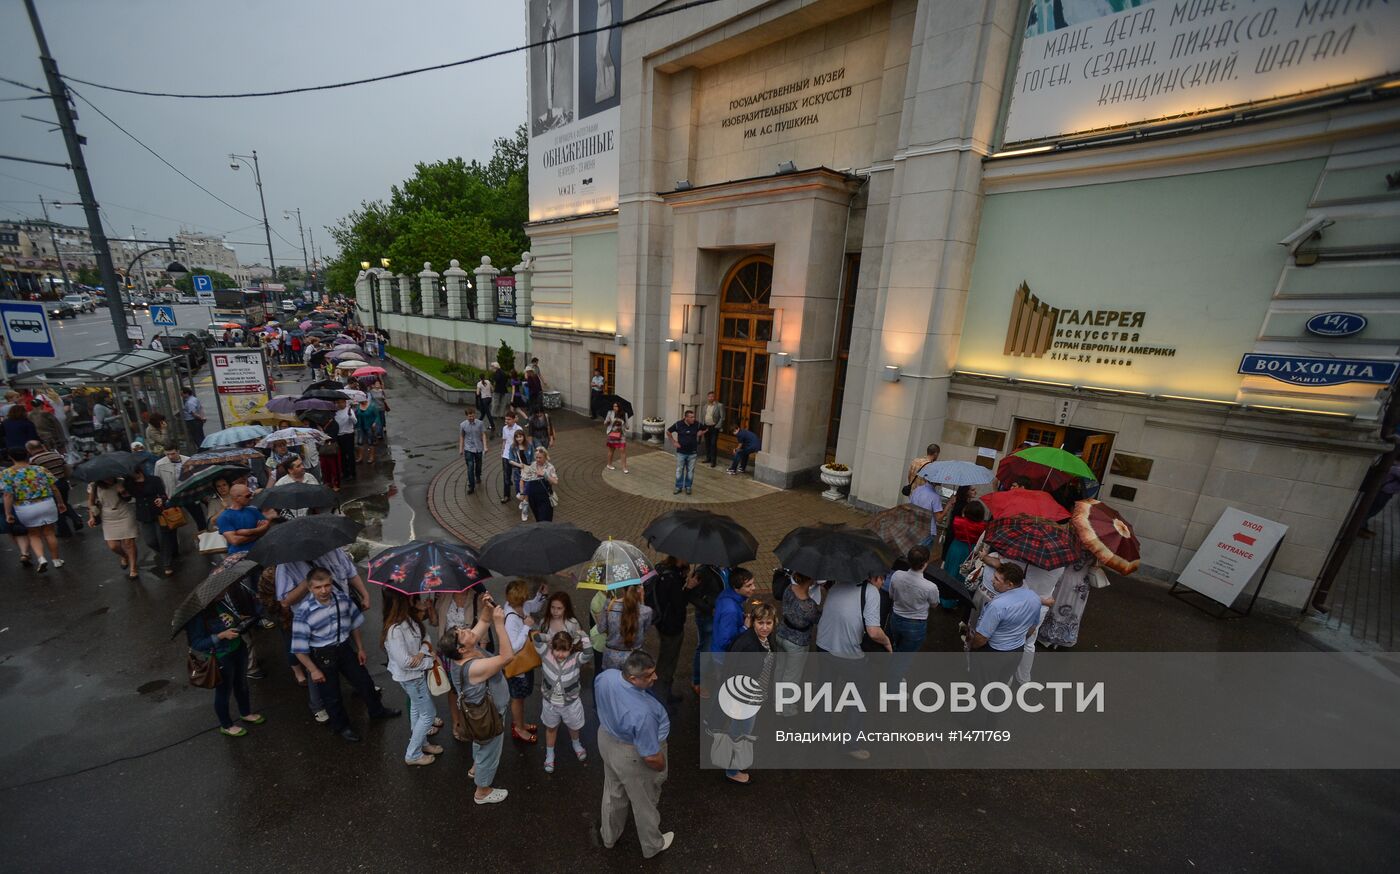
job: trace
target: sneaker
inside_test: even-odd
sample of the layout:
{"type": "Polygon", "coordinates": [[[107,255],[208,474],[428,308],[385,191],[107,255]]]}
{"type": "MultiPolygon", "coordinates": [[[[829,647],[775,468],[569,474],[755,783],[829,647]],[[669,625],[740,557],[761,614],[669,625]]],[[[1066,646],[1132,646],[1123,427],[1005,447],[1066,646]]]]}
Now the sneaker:
{"type": "Polygon", "coordinates": [[[247,677],[250,679],[261,679],[265,678],[265,674],[261,668],[250,668],[247,672],[247,677]]]}
{"type": "Polygon", "coordinates": [[[440,755],[444,752],[444,748],[434,744],[425,743],[422,748],[424,753],[435,756],[440,755]]]}
{"type": "Polygon", "coordinates": [[[681,494],[682,490],[682,489],[678,487],[674,490],[673,494],[681,494]]]}
{"type": "Polygon", "coordinates": [[[479,797],[473,796],[474,802],[479,805],[492,804],[499,803],[505,800],[508,795],[507,789],[495,788],[487,795],[483,797],[479,797]]]}
{"type": "Polygon", "coordinates": [[[520,516],[522,522],[528,521],[529,516],[528,509],[528,505],[524,500],[520,504],[520,516]]]}
{"type": "Polygon", "coordinates": [[[56,569],[64,567],[65,562],[61,559],[56,558],[51,561],[52,566],[56,569]]]}
{"type": "Polygon", "coordinates": [[[673,844],[675,833],[673,832],[667,832],[662,835],[663,842],[661,850],[663,851],[669,848],[673,844]]]}
{"type": "Polygon", "coordinates": [[[608,470],[616,470],[616,466],[610,464],[605,468],[608,470]]]}
{"type": "Polygon", "coordinates": [[[573,745],[573,749],[579,762],[583,762],[586,761],[587,755],[586,751],[580,743],[574,741],[573,745]]]}
{"type": "Polygon", "coordinates": [[[41,557],[37,564],[37,572],[42,573],[47,572],[49,564],[47,558],[41,557]]]}
{"type": "Polygon", "coordinates": [[[686,495],[691,495],[692,493],[692,489],[688,486],[685,490],[686,495]]]}
{"type": "Polygon", "coordinates": [[[555,761],[552,755],[546,758],[544,765],[544,772],[551,775],[555,769],[555,761]]]}
{"type": "Polygon", "coordinates": [[[264,618],[259,621],[260,626],[264,629],[271,629],[277,627],[277,623],[268,618],[264,618]]]}
{"type": "Polygon", "coordinates": [[[31,555],[26,553],[27,554],[21,554],[20,559],[21,564],[25,566],[32,566],[32,559],[31,555]]]}
{"type": "Polygon", "coordinates": [[[731,476],[736,475],[737,471],[732,469],[728,469],[730,470],[726,470],[726,474],[731,476]]]}
{"type": "Polygon", "coordinates": [[[329,719],[328,711],[324,709],[320,709],[314,714],[314,718],[317,723],[326,723],[329,719]]]}
{"type": "Polygon", "coordinates": [[[624,473],[625,474],[630,474],[630,470],[626,468],[625,467],[623,471],[624,473]]]}
{"type": "Polygon", "coordinates": [[[426,754],[414,759],[405,761],[406,766],[424,766],[432,764],[435,760],[435,756],[430,754],[426,754]]]}

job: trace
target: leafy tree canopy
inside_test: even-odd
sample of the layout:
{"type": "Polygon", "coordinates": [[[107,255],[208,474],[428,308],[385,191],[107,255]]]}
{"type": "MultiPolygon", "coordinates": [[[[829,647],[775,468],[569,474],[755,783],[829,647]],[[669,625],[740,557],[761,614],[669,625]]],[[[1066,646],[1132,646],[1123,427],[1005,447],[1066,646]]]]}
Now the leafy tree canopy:
{"type": "Polygon", "coordinates": [[[414,176],[391,188],[388,199],[367,201],[329,229],[341,252],[324,270],[330,290],[351,294],[362,260],[379,267],[381,257],[388,257],[394,273],[417,274],[428,261],[438,273],[447,268],[451,259],[458,259],[462,268],[471,271],[485,254],[499,267],[510,267],[529,246],[522,227],[528,219],[527,130],[522,123],[511,136],[494,140],[492,157],[484,163],[458,158],[416,165],[414,176]]]}

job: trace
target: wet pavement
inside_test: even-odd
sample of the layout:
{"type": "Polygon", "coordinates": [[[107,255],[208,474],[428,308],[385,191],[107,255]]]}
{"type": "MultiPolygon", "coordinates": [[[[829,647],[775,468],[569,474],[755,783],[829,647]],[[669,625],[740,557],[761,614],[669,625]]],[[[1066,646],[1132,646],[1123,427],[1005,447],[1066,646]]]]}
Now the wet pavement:
{"type": "MultiPolygon", "coordinates": [[[[429,768],[404,768],[405,720],[367,723],[362,704],[348,706],[366,742],[349,746],[315,724],[281,660],[279,632],[254,632],[268,678],[252,681],[254,706],[269,719],[240,740],[216,733],[211,694],[184,683],[184,639],[169,639],[169,612],[199,578],[206,561],[187,552],[173,580],[147,572],[130,585],[94,534],[61,541],[69,566],[43,576],[19,569],[8,538],[0,549],[0,858],[15,871],[267,871],[533,868],[548,871],[693,871],[1010,870],[1389,870],[1400,828],[1400,787],[1390,772],[1243,771],[757,772],[750,787],[731,786],[715,771],[700,771],[697,702],[688,692],[673,716],[670,775],[662,796],[663,828],[677,831],[676,844],[656,860],[644,861],[630,832],[611,852],[591,843],[602,783],[591,711],[585,739],[591,758],[581,766],[562,744],[556,773],[542,773],[543,750],[507,742],[497,783],[512,793],[502,806],[471,804],[467,750],[440,734],[447,753],[429,768]]],[[[391,386],[391,458],[344,492],[372,544],[448,534],[428,507],[447,498],[459,413],[399,381],[391,386]]],[[[1124,580],[1091,596],[1081,650],[1297,650],[1312,646],[1291,624],[1270,619],[1216,620],[1175,600],[1150,581],[1124,580]]],[[[572,482],[558,516],[606,534],[605,521],[639,518],[670,497],[629,495],[587,478],[601,440],[584,421],[564,414],[556,460],[572,482]]],[[[787,524],[842,518],[851,510],[822,503],[814,490],[729,503],[723,512],[776,516],[787,524]]],[[[454,527],[505,527],[516,516],[493,500],[465,506],[460,519],[440,513],[454,527]]],[[[381,664],[377,607],[366,624],[372,671],[393,707],[403,700],[381,664]]],[[[952,620],[939,615],[931,625],[928,648],[951,649],[957,641],[952,620]]]]}

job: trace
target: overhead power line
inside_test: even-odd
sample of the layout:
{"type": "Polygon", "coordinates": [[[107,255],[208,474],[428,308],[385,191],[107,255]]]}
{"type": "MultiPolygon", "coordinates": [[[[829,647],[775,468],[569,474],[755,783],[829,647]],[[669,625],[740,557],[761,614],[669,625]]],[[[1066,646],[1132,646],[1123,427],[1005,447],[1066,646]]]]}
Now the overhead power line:
{"type": "Polygon", "coordinates": [[[52,96],[44,89],[33,85],[4,77],[0,77],[0,81],[18,87],[36,92],[39,96],[47,97],[52,96]]]}
{"type": "Polygon", "coordinates": [[[674,7],[653,10],[613,23],[464,59],[376,76],[334,83],[266,91],[231,93],[198,94],[152,91],[107,85],[67,75],[62,76],[64,80],[114,92],[143,96],[188,99],[236,99],[280,96],[338,89],[390,80],[467,65],[506,56],[535,48],[575,39],[579,37],[622,28],[646,21],[713,4],[720,0],[692,0],[674,7]]]}

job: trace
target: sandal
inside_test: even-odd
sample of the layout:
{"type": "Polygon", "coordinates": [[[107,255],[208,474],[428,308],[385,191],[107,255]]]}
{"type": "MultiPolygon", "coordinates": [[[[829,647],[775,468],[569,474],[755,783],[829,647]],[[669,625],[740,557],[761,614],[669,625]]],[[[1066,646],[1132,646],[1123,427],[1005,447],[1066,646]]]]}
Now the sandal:
{"type": "Polygon", "coordinates": [[[537,737],[531,733],[522,734],[516,727],[512,726],[511,733],[514,740],[518,742],[533,744],[537,742],[537,737]]]}
{"type": "Polygon", "coordinates": [[[436,735],[440,730],[440,726],[432,726],[426,733],[427,736],[431,737],[436,735]]]}
{"type": "Polygon", "coordinates": [[[435,717],[432,723],[432,728],[439,728],[443,726],[444,722],[442,718],[435,717]]]}
{"type": "Polygon", "coordinates": [[[539,727],[537,724],[529,723],[525,723],[523,727],[527,732],[533,733],[537,732],[539,727]]]}
{"type": "Polygon", "coordinates": [[[260,714],[252,714],[241,717],[243,721],[253,725],[260,725],[266,722],[266,717],[260,714]]]}
{"type": "Polygon", "coordinates": [[[248,734],[247,729],[236,725],[229,728],[220,727],[219,732],[225,736],[234,737],[242,737],[248,734]]]}
{"type": "Polygon", "coordinates": [[[128,581],[139,581],[140,578],[139,573],[133,573],[127,575],[128,581]]]}

